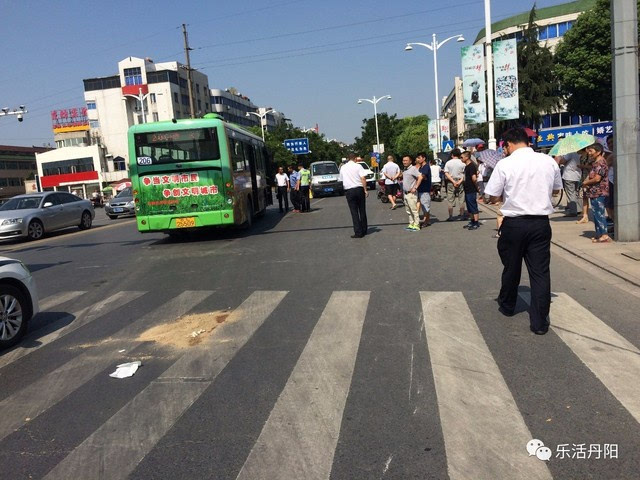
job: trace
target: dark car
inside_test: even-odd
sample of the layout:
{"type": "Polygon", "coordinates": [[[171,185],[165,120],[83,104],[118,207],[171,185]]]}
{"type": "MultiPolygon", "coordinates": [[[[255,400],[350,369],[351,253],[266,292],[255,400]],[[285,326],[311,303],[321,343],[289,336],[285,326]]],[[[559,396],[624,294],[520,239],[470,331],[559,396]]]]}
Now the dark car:
{"type": "Polygon", "coordinates": [[[127,187],[121,191],[113,198],[104,204],[105,211],[108,217],[113,220],[120,216],[131,215],[135,215],[135,205],[131,187],[127,187]]]}

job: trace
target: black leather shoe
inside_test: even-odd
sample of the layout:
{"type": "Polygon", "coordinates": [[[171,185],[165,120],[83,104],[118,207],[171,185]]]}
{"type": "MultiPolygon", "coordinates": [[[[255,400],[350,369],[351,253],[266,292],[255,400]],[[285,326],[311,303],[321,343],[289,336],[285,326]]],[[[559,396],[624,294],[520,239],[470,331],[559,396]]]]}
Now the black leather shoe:
{"type": "Polygon", "coordinates": [[[547,328],[539,329],[537,330],[532,327],[530,327],[531,330],[534,334],[539,335],[545,335],[548,331],[548,326],[547,328]]]}
{"type": "Polygon", "coordinates": [[[363,235],[351,235],[351,238],[363,238],[363,235]]]}
{"type": "Polygon", "coordinates": [[[516,313],[512,310],[509,310],[500,304],[499,303],[498,311],[505,316],[510,317],[514,316],[515,314],[516,313]]]}

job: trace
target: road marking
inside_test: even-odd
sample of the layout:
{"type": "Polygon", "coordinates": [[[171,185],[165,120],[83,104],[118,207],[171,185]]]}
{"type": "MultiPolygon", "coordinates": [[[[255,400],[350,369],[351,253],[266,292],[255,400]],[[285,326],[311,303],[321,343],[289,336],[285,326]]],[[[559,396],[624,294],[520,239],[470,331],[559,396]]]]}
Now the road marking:
{"type": "Polygon", "coordinates": [[[0,401],[0,440],[25,424],[25,418],[34,419],[67,396],[109,366],[122,359],[122,354],[117,352],[124,347],[128,353],[143,343],[133,340],[151,324],[156,324],[180,317],[211,294],[211,291],[185,291],[153,311],[125,327],[114,335],[118,341],[117,346],[113,338],[108,339],[102,344],[92,347],[85,353],[74,358],[23,389],[0,401]]]}
{"type": "Polygon", "coordinates": [[[72,300],[88,292],[85,291],[67,291],[67,292],[52,295],[44,299],[39,302],[40,310],[41,311],[49,310],[68,301],[72,300]]]}
{"type": "Polygon", "coordinates": [[[488,348],[461,292],[420,292],[429,354],[431,359],[448,465],[448,472],[451,480],[476,478],[481,479],[517,478],[528,479],[552,479],[551,474],[543,461],[528,456],[525,446],[532,437],[504,380],[488,348]]]}
{"type": "Polygon", "coordinates": [[[47,475],[45,479],[94,478],[125,479],[182,415],[212,383],[216,377],[279,304],[287,292],[257,291],[243,302],[216,331],[207,344],[187,352],[158,378],[142,391],[75,449],[47,475]]]}
{"type": "Polygon", "coordinates": [[[314,329],[260,435],[238,475],[237,479],[329,479],[340,429],[344,408],[349,391],[370,292],[334,292],[314,329]]]}
{"type": "Polygon", "coordinates": [[[91,306],[67,315],[48,324],[26,335],[18,346],[1,357],[0,358],[0,368],[1,368],[45,346],[83,326],[107,314],[112,310],[132,301],[142,296],[145,292],[131,291],[121,291],[91,306]],[[42,334],[44,330],[48,330],[50,333],[42,334]]]}
{"type": "MultiPolygon", "coordinates": [[[[552,300],[550,312],[551,328],[572,351],[595,375],[604,385],[631,414],[640,423],[640,395],[638,387],[640,376],[640,350],[565,293],[556,293],[552,300]]],[[[530,292],[520,292],[521,297],[528,303],[530,302],[530,292]]]]}

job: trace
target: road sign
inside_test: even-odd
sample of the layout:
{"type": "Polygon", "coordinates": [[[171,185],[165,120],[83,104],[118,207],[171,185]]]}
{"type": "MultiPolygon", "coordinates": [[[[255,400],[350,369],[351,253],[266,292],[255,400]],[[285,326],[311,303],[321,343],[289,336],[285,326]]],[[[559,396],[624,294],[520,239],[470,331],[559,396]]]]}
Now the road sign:
{"type": "Polygon", "coordinates": [[[284,144],[285,148],[295,154],[309,154],[310,152],[309,147],[309,143],[308,138],[300,138],[296,139],[285,139],[284,144]]]}
{"type": "Polygon", "coordinates": [[[384,153],[385,149],[385,147],[383,143],[381,143],[380,146],[380,151],[378,152],[378,147],[377,145],[373,145],[373,151],[377,153],[383,153],[384,153]]]}
{"type": "Polygon", "coordinates": [[[448,141],[443,141],[442,148],[443,151],[446,152],[451,152],[454,147],[454,141],[452,140],[446,140],[448,141]]]}

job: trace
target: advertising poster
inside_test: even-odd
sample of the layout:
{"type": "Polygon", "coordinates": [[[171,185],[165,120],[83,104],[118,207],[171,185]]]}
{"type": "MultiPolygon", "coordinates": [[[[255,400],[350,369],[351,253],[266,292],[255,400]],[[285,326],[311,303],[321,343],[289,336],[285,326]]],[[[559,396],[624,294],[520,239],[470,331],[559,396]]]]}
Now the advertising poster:
{"type": "Polygon", "coordinates": [[[496,120],[502,120],[515,119],[519,118],[518,72],[517,63],[517,45],[515,39],[501,41],[494,41],[492,44],[493,52],[495,95],[495,116],[496,120]]]}
{"type": "Polygon", "coordinates": [[[428,124],[428,128],[429,146],[431,150],[435,152],[437,147],[437,121],[435,120],[429,120],[428,124]]]}
{"type": "Polygon", "coordinates": [[[464,100],[464,116],[465,122],[471,124],[487,122],[484,62],[483,45],[473,45],[461,48],[462,61],[463,96],[464,100]]]}
{"type": "Polygon", "coordinates": [[[441,117],[440,122],[441,146],[446,141],[450,139],[450,122],[448,118],[442,118],[441,117]]]}

